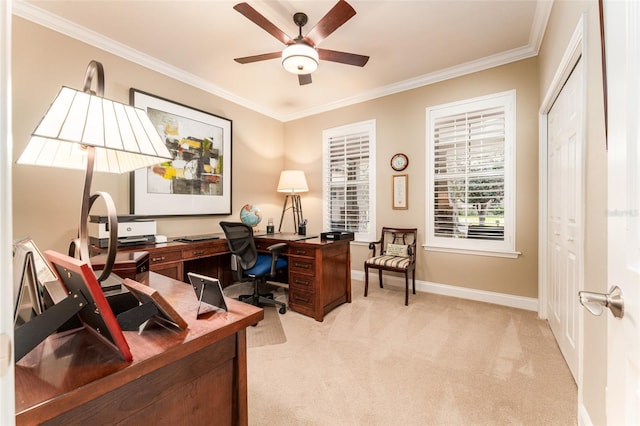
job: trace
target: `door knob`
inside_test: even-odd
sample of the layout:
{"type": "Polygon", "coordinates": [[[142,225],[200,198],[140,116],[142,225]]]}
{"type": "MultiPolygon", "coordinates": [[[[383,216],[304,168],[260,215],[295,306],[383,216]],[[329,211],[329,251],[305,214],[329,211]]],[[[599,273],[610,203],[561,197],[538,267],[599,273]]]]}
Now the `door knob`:
{"type": "Polygon", "coordinates": [[[586,291],[578,291],[580,303],[592,314],[597,316],[601,315],[605,307],[609,308],[615,318],[622,318],[624,315],[624,303],[621,289],[617,286],[612,286],[608,294],[590,292],[586,291]]]}

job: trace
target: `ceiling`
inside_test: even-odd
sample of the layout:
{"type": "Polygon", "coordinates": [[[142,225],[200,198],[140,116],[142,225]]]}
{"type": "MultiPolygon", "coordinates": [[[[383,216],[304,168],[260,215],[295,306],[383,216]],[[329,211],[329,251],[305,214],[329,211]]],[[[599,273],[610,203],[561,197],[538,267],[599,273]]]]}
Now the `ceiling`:
{"type": "MultiPolygon", "coordinates": [[[[13,13],[239,104],[279,120],[287,121],[358,102],[379,97],[533,56],[538,52],[553,0],[422,0],[402,1],[348,0],[357,14],[325,39],[319,47],[370,56],[369,62],[363,68],[321,60],[311,85],[299,86],[297,76],[284,71],[278,59],[241,65],[234,58],[278,51],[285,45],[232,8],[238,1],[211,0],[207,1],[93,0],[74,1],[38,0],[14,0],[13,13]]],[[[337,0],[278,1],[248,0],[250,5],[292,38],[298,36],[298,30],[292,19],[294,12],[305,12],[310,21],[303,29],[303,36],[333,7],[337,0]]]]}

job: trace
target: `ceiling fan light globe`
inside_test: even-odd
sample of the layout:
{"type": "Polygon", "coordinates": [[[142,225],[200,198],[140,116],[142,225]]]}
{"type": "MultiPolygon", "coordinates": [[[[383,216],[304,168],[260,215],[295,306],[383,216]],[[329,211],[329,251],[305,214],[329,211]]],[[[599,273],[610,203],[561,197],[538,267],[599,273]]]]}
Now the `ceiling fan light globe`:
{"type": "Polygon", "coordinates": [[[297,43],[286,47],[282,53],[282,65],[286,71],[296,75],[313,73],[318,68],[319,58],[317,51],[309,45],[297,43]]]}

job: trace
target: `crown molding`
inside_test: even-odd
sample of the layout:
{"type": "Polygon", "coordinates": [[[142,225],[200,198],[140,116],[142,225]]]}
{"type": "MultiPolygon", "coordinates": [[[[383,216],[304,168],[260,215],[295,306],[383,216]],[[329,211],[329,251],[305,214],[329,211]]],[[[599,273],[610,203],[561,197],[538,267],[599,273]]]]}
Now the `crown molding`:
{"type": "Polygon", "coordinates": [[[554,0],[537,0],[536,9],[529,39],[529,45],[538,54],[540,49],[551,12],[553,6],[554,0]]]}
{"type": "Polygon", "coordinates": [[[314,108],[301,111],[295,114],[285,116],[282,121],[289,121],[351,105],[410,90],[447,80],[478,72],[495,67],[536,56],[537,52],[528,46],[526,46],[459,65],[382,87],[348,98],[314,108]]]}
{"type": "Polygon", "coordinates": [[[481,71],[531,57],[537,56],[553,4],[553,0],[538,0],[528,45],[477,60],[374,89],[367,92],[309,109],[302,110],[294,114],[283,115],[230,92],[208,81],[116,41],[30,4],[18,0],[12,3],[12,13],[15,15],[115,55],[176,80],[192,86],[264,115],[283,122],[291,121],[378,98],[481,71]]]}

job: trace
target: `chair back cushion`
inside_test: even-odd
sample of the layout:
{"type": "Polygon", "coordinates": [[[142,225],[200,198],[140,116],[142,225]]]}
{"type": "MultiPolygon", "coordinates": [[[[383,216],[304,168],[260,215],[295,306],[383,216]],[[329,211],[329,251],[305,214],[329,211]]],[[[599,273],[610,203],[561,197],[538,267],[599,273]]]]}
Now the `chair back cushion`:
{"type": "Polygon", "coordinates": [[[395,244],[389,243],[386,250],[386,254],[393,256],[407,257],[409,256],[408,251],[408,245],[395,244]]]}

